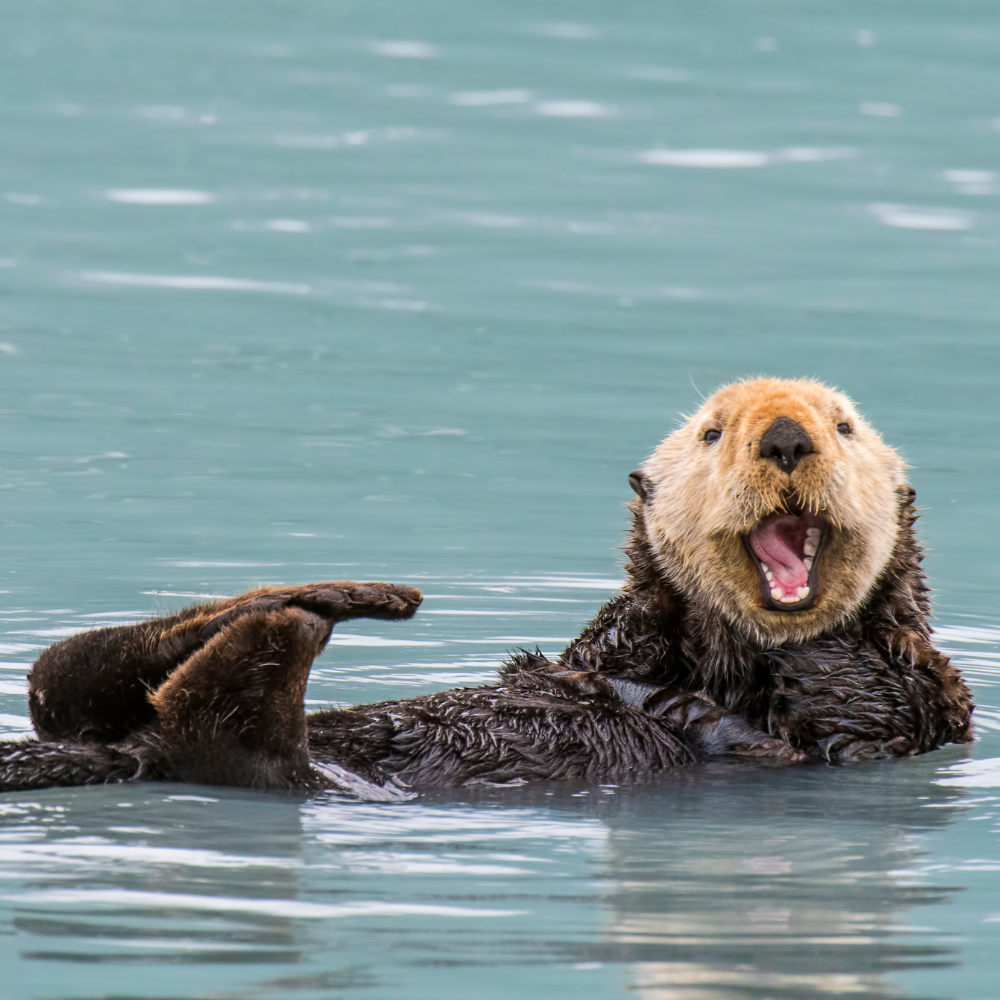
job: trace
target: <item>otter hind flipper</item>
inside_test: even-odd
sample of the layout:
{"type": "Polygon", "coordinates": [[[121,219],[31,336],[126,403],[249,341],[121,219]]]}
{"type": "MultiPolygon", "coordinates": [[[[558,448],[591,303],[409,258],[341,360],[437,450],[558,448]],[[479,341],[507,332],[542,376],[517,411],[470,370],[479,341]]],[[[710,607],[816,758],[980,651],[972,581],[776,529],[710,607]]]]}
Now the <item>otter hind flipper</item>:
{"type": "Polygon", "coordinates": [[[401,620],[411,618],[423,600],[420,590],[406,586],[377,582],[358,583],[348,582],[325,582],[292,588],[288,601],[289,606],[301,608],[337,622],[357,618],[371,618],[387,620],[401,620]]]}
{"type": "Polygon", "coordinates": [[[156,723],[124,740],[118,747],[143,761],[143,776],[170,780],[261,788],[311,787],[318,783],[309,763],[303,700],[311,664],[327,643],[332,627],[331,622],[300,608],[286,607],[249,613],[228,626],[185,661],[149,697],[156,714],[156,723]]]}
{"type": "Polygon", "coordinates": [[[47,742],[88,740],[107,744],[119,741],[155,722],[155,713],[147,696],[161,686],[177,668],[218,636],[246,617],[298,607],[319,616],[330,625],[356,617],[395,619],[409,618],[420,604],[422,594],[413,588],[383,583],[356,583],[343,580],[288,587],[266,587],[212,603],[191,606],[175,614],[138,623],[82,632],[56,643],[41,654],[29,674],[29,712],[37,734],[47,742]]]}
{"type": "Polygon", "coordinates": [[[134,757],[105,746],[89,743],[69,744],[44,742],[35,739],[0,743],[0,792],[124,782],[136,777],[140,764],[134,757]]]}
{"type": "Polygon", "coordinates": [[[203,783],[263,788],[321,788],[331,783],[311,766],[303,699],[311,665],[325,647],[336,622],[359,617],[398,619],[411,617],[422,600],[419,590],[383,583],[334,583],[315,584],[259,595],[247,602],[251,610],[229,622],[211,639],[184,662],[149,697],[157,716],[156,724],[121,746],[147,763],[151,776],[203,783]],[[281,599],[281,607],[254,605],[260,599],[281,599]]]}
{"type": "Polygon", "coordinates": [[[422,600],[421,591],[409,587],[379,582],[329,581],[289,587],[263,587],[216,604],[193,609],[202,613],[180,621],[160,639],[161,650],[173,644],[178,654],[177,663],[220,632],[247,615],[293,607],[301,608],[335,624],[346,620],[365,617],[392,620],[406,619],[413,615],[422,600]]]}
{"type": "Polygon", "coordinates": [[[345,581],[260,589],[222,601],[195,606],[161,619],[78,634],[44,651],[29,676],[29,703],[33,723],[42,740],[0,745],[0,790],[99,783],[136,777],[256,787],[318,789],[336,784],[310,766],[303,699],[311,663],[324,648],[336,622],[363,617],[397,620],[411,617],[422,600],[418,589],[384,583],[355,583],[345,581]]]}

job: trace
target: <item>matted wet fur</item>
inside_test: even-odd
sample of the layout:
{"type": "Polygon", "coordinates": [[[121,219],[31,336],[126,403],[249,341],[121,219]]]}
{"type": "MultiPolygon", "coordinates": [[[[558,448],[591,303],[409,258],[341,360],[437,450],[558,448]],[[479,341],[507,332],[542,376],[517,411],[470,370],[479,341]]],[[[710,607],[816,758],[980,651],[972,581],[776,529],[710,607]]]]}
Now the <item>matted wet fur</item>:
{"type": "Polygon", "coordinates": [[[410,618],[421,601],[419,591],[391,584],[339,582],[268,588],[139,624],[97,630],[68,638],[43,653],[29,676],[29,708],[39,739],[0,744],[0,790],[145,779],[311,790],[334,787],[391,797],[401,788],[534,779],[622,780],[720,755],[784,763],[913,754],[971,739],[971,698],[958,672],[930,643],[928,597],[913,525],[917,515],[901,462],[842,395],[815,382],[757,379],[721,388],[629,478],[636,492],[625,585],[555,662],[523,650],[509,659],[496,684],[305,716],[302,702],[309,670],[336,623],[355,617],[410,618]]]}

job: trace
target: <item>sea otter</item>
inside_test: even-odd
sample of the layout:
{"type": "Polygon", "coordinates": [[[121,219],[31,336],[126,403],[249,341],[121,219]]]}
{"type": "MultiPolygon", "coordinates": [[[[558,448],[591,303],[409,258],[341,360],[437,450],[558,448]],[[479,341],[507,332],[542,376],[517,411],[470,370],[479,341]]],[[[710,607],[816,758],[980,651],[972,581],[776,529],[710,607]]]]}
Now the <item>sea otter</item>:
{"type": "Polygon", "coordinates": [[[29,674],[29,708],[39,739],[0,746],[0,788],[9,790],[143,778],[309,791],[367,782],[370,790],[526,779],[616,781],[717,756],[761,758],[777,762],[853,760],[925,752],[946,743],[971,741],[971,697],[958,671],[930,644],[928,596],[914,533],[914,497],[899,457],[860,416],[846,396],[812,380],[754,379],[720,388],[629,477],[635,493],[626,585],[555,662],[522,649],[503,666],[497,684],[305,715],[302,701],[310,668],[336,623],[355,617],[405,618],[415,613],[421,594],[409,587],[341,582],[263,589],[152,621],[76,634],[45,651],[29,674]]]}

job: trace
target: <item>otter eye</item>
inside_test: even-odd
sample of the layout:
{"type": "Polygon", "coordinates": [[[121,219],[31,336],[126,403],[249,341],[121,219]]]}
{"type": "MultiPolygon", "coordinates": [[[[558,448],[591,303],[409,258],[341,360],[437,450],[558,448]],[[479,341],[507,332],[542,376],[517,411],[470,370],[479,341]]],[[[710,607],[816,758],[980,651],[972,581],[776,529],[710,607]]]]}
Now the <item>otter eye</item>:
{"type": "Polygon", "coordinates": [[[846,436],[851,434],[851,427],[849,423],[845,422],[840,422],[842,423],[838,423],[837,428],[838,433],[846,436]]]}
{"type": "Polygon", "coordinates": [[[721,436],[721,431],[717,429],[709,429],[704,432],[702,440],[707,444],[714,444],[721,436]]]}

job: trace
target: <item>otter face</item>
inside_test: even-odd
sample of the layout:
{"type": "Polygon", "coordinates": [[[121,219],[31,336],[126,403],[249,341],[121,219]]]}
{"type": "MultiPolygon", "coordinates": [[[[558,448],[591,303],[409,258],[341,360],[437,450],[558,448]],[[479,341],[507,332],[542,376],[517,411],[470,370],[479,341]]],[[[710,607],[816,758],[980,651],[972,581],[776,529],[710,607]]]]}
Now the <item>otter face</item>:
{"type": "Polygon", "coordinates": [[[899,488],[906,486],[902,460],[859,415],[848,397],[812,380],[756,379],[723,387],[659,446],[632,481],[640,496],[649,541],[663,573],[693,601],[709,604],[765,642],[809,639],[854,613],[865,600],[891,556],[898,532],[899,488]]]}

